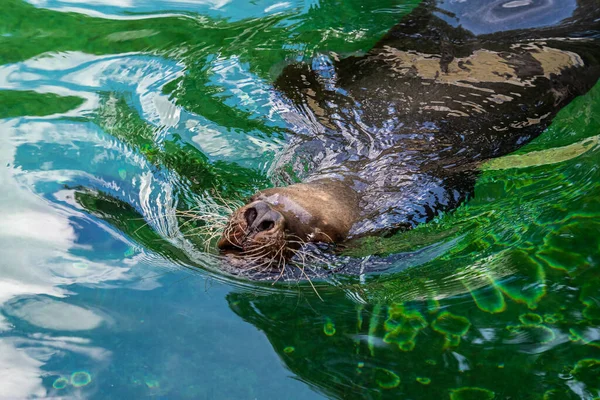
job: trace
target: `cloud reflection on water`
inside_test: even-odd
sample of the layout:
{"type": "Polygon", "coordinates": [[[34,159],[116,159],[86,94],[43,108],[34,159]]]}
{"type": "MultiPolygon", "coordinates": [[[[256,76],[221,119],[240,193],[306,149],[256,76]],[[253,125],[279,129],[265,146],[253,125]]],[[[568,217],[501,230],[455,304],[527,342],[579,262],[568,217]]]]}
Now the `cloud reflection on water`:
{"type": "Polygon", "coordinates": [[[0,398],[21,398],[48,395],[42,384],[42,378],[47,372],[42,371],[43,365],[57,353],[59,348],[61,352],[75,351],[86,356],[106,358],[110,354],[106,350],[90,347],[91,341],[75,337],[66,339],[46,334],[32,334],[25,338],[16,333],[12,336],[11,331],[15,328],[9,321],[20,324],[26,322],[44,330],[81,331],[95,329],[107,319],[99,312],[52,299],[69,297],[68,284],[92,284],[115,280],[128,280],[134,277],[131,266],[98,262],[91,262],[83,257],[73,255],[72,251],[83,248],[77,244],[78,235],[71,219],[74,215],[52,205],[20,183],[17,178],[21,171],[13,168],[17,149],[15,141],[19,123],[14,120],[0,122],[0,128],[4,134],[0,137],[0,165],[6,166],[0,169],[3,194],[0,198],[0,253],[3,257],[0,261],[0,309],[5,316],[0,316],[0,381],[0,398]],[[52,297],[38,297],[44,295],[52,297]]]}
{"type": "MultiPolygon", "coordinates": [[[[139,263],[149,261],[143,257],[122,259],[90,260],[84,253],[98,254],[92,245],[81,242],[80,234],[82,222],[98,225],[97,221],[74,209],[54,204],[36,193],[36,186],[76,180],[86,176],[85,171],[61,170],[51,161],[45,162],[39,158],[23,159],[22,146],[42,146],[46,143],[62,144],[65,151],[81,151],[79,143],[102,143],[102,138],[80,125],[59,123],[54,116],[40,118],[0,120],[0,166],[0,180],[3,190],[0,200],[0,271],[0,372],[0,398],[42,397],[52,395],[44,387],[42,380],[44,376],[61,373],[44,371],[47,362],[68,353],[76,353],[94,360],[94,365],[100,370],[110,355],[109,351],[92,345],[91,340],[78,337],[55,336],[51,333],[35,333],[23,336],[19,326],[24,323],[32,325],[34,331],[81,332],[95,329],[108,322],[106,315],[99,311],[68,303],[70,285],[110,286],[110,282],[120,281],[120,287],[129,280],[137,290],[152,289],[158,285],[155,278],[139,279],[139,274],[148,274],[148,269],[140,270],[135,268],[139,263]],[[24,168],[22,162],[35,163],[24,168]],[[67,301],[54,300],[61,297],[67,301]]],[[[26,87],[37,91],[61,94],[66,91],[88,99],[97,99],[96,94],[86,91],[82,85],[75,90],[66,81],[64,87],[48,87],[43,67],[33,73],[32,67],[42,67],[44,62],[32,61],[31,65],[24,64],[4,66],[0,72],[0,85],[6,89],[26,87]]],[[[66,71],[91,60],[73,52],[74,60],[67,57],[43,58],[46,63],[56,60],[66,71]]],[[[103,227],[103,234],[127,246],[128,240],[111,229],[103,227]]],[[[76,115],[98,105],[96,100],[74,111],[76,115]]],[[[86,175],[93,180],[99,181],[91,175],[86,175]]]]}
{"type": "MultiPolygon", "coordinates": [[[[99,89],[113,93],[135,93],[131,101],[142,118],[152,126],[155,141],[161,142],[170,129],[195,136],[193,140],[201,148],[220,148],[211,144],[211,136],[201,136],[201,132],[209,130],[212,123],[176,107],[161,91],[163,85],[183,74],[182,66],[163,59],[130,54],[102,57],[76,52],[43,55],[20,63],[0,66],[0,89],[20,90],[76,96],[85,100],[82,105],[61,115],[0,120],[0,181],[3,191],[0,201],[0,335],[0,376],[15,383],[0,387],[0,398],[45,397],[55,394],[44,378],[69,375],[72,371],[47,371],[52,361],[75,354],[80,355],[79,361],[93,366],[92,375],[105,368],[111,357],[111,352],[98,346],[84,336],[113,322],[105,313],[92,307],[78,305],[74,290],[83,287],[149,290],[160,286],[159,279],[169,268],[162,257],[138,248],[127,256],[111,253],[115,247],[132,248],[136,245],[115,228],[90,215],[76,202],[73,187],[81,185],[123,197],[143,212],[156,231],[168,236],[173,223],[163,217],[175,203],[171,191],[177,176],[156,178],[153,166],[134,149],[102,131],[96,124],[68,118],[95,115],[103,102],[99,89]],[[127,170],[112,171],[115,158],[126,160],[122,164],[127,170]],[[102,248],[108,242],[109,249],[102,248]]],[[[239,95],[253,88],[247,79],[239,95]]],[[[250,146],[262,147],[266,144],[257,138],[250,146]]],[[[227,72],[220,72],[219,79],[227,79],[227,72]]],[[[244,140],[241,135],[230,135],[234,140],[244,140]]],[[[230,156],[214,153],[220,159],[230,156]]],[[[234,73],[243,72],[238,64],[234,73]]]]}
{"type": "Polygon", "coordinates": [[[47,393],[42,384],[40,369],[43,363],[29,356],[24,352],[16,348],[13,343],[2,339],[0,342],[0,379],[3,383],[0,386],[0,398],[11,398],[44,397],[47,393]]]}

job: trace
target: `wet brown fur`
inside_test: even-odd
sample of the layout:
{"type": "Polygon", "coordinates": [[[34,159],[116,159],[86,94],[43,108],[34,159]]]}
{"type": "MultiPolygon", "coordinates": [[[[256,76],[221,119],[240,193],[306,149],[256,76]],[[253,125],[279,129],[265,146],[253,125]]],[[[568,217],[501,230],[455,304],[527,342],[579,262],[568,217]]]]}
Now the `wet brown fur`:
{"type": "Polygon", "coordinates": [[[283,261],[293,256],[305,243],[314,242],[335,243],[345,239],[352,225],[359,215],[357,194],[342,182],[335,180],[320,180],[310,183],[302,183],[284,187],[266,189],[253,196],[247,204],[233,213],[218,243],[220,249],[237,252],[244,257],[255,261],[267,268],[280,268],[283,261]],[[250,229],[246,216],[247,211],[260,202],[267,203],[270,208],[282,216],[270,230],[254,232],[250,229]],[[265,260],[270,261],[265,265],[265,260]]]}

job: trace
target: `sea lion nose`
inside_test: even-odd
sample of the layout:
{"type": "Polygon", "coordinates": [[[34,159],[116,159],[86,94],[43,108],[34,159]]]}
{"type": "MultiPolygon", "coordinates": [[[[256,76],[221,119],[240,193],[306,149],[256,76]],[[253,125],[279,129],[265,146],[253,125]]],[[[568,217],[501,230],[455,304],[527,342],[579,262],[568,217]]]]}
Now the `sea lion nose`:
{"type": "Polygon", "coordinates": [[[261,201],[257,201],[250,206],[246,211],[244,216],[248,225],[252,231],[259,232],[271,230],[282,217],[280,213],[272,209],[268,203],[261,201]]]}

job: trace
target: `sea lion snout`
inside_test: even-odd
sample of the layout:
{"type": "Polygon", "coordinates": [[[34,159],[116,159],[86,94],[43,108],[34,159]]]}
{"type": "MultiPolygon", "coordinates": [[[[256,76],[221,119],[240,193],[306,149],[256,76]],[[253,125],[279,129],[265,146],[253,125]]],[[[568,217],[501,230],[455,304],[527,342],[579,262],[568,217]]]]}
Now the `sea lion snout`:
{"type": "Polygon", "coordinates": [[[283,187],[277,187],[263,190],[255,194],[249,203],[238,209],[232,214],[217,245],[223,252],[236,254],[253,263],[257,262],[265,268],[282,267],[285,263],[302,249],[303,245],[312,242],[334,243],[345,239],[352,224],[356,218],[358,205],[355,192],[345,184],[335,180],[326,179],[309,183],[301,183],[283,187]]]}
{"type": "Polygon", "coordinates": [[[232,216],[217,245],[219,249],[224,250],[230,249],[248,252],[258,248],[265,249],[265,255],[269,255],[267,249],[277,245],[283,240],[285,219],[283,215],[267,202],[260,200],[248,204],[237,210],[232,216]]]}

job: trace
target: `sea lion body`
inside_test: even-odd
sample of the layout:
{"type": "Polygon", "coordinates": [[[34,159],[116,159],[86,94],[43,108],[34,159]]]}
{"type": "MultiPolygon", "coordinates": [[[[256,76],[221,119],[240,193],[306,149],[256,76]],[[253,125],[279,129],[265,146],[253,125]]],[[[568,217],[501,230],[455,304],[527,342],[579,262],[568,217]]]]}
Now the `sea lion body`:
{"type": "MultiPolygon", "coordinates": [[[[550,123],[559,110],[577,96],[586,93],[600,78],[600,23],[598,7],[592,1],[581,0],[571,16],[551,26],[476,35],[460,25],[461,18],[442,13],[435,3],[426,1],[406,17],[366,54],[333,61],[329,57],[319,56],[312,66],[297,63],[286,67],[275,83],[276,90],[284,96],[285,116],[294,134],[273,167],[272,176],[281,188],[268,189],[260,199],[277,208],[268,199],[277,194],[297,203],[314,218],[308,218],[305,227],[297,223],[286,229],[304,241],[339,242],[349,237],[408,228],[430,220],[441,212],[453,209],[471,195],[479,164],[483,161],[510,153],[539,135],[550,123]],[[315,235],[309,228],[330,219],[327,237],[315,235]],[[297,180],[302,180],[302,190],[295,190],[297,180]],[[310,192],[311,184],[315,189],[314,197],[310,192]]],[[[495,21],[509,20],[518,28],[519,22],[501,9],[484,15],[495,21]]],[[[564,7],[549,0],[540,0],[532,4],[551,14],[549,10],[564,7]]],[[[475,22],[465,19],[473,31],[489,31],[494,27],[477,27],[475,22]]],[[[518,9],[520,3],[504,2],[518,9]]]]}

